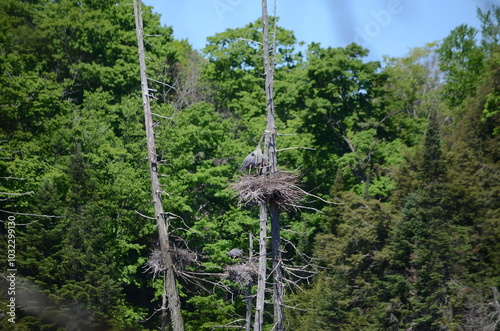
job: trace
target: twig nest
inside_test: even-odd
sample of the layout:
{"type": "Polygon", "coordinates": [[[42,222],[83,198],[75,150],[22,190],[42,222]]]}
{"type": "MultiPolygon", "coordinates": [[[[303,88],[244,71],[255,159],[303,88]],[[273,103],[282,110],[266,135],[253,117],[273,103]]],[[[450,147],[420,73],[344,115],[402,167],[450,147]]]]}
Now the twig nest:
{"type": "Polygon", "coordinates": [[[174,265],[180,270],[184,270],[187,265],[191,265],[196,263],[198,258],[197,254],[187,249],[176,248],[172,253],[172,257],[174,265]]]}
{"type": "Polygon", "coordinates": [[[230,265],[225,267],[225,272],[224,277],[231,280],[236,283],[240,284],[242,286],[246,286],[254,283],[257,278],[258,274],[258,268],[254,263],[248,262],[249,263],[242,264],[230,265]]]}
{"type": "Polygon", "coordinates": [[[237,182],[231,185],[231,188],[239,194],[240,203],[244,204],[273,201],[277,203],[282,208],[286,209],[287,206],[293,206],[300,201],[305,192],[297,186],[298,181],[298,177],[296,174],[288,172],[277,172],[272,174],[252,175],[245,175],[237,182]]]}
{"type": "MultiPolygon", "coordinates": [[[[178,248],[172,251],[172,259],[174,264],[179,270],[183,270],[188,265],[193,264],[197,262],[197,255],[194,253],[186,249],[180,249],[178,248]]],[[[151,250],[151,253],[143,268],[145,269],[145,272],[152,273],[154,278],[155,278],[158,273],[164,271],[165,269],[162,261],[161,250],[157,248],[151,250]]]]}
{"type": "Polygon", "coordinates": [[[161,256],[161,252],[160,249],[152,249],[150,255],[148,259],[143,267],[145,270],[144,272],[152,273],[153,274],[153,278],[156,278],[157,274],[163,271],[164,269],[161,256]]]}

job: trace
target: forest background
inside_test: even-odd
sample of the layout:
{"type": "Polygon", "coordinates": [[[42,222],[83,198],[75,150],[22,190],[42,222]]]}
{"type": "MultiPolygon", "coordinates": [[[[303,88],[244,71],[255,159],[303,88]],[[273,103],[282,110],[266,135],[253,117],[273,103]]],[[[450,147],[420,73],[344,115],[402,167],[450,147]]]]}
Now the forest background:
{"type": "MultiPolygon", "coordinates": [[[[290,267],[308,264],[310,269],[287,274],[285,323],[289,330],[493,330],[500,325],[500,306],[497,291],[500,281],[499,143],[500,127],[500,7],[495,6],[478,12],[482,30],[461,24],[442,41],[411,50],[405,58],[386,58],[383,63],[364,60],[369,51],[354,43],[342,48],[324,48],[313,42],[300,52],[293,32],[276,26],[275,99],[279,168],[300,175],[300,188],[330,202],[305,198],[299,211],[291,206],[281,212],[283,256],[290,267]]],[[[8,321],[7,253],[2,258],[1,326],[21,330],[91,329],[142,330],[157,329],[161,323],[159,309],[163,288],[161,277],[148,272],[158,240],[154,221],[143,216],[152,214],[133,9],[126,1],[92,0],[29,1],[5,0],[0,4],[0,209],[2,253],[8,251],[8,219],[15,219],[17,308],[15,325],[8,321]]],[[[163,205],[172,216],[173,237],[178,254],[178,281],[186,330],[230,329],[243,325],[246,307],[244,286],[231,278],[226,270],[245,259],[231,259],[226,253],[233,248],[249,251],[249,234],[258,234],[258,212],[253,206],[241,205],[229,186],[241,177],[239,169],[243,158],[255,148],[266,126],[262,52],[260,45],[262,24],[258,21],[214,35],[200,54],[185,41],[174,40],[170,27],[162,26],[151,8],[143,6],[148,70],[152,90],[159,168],[164,188],[163,205]]],[[[269,330],[272,326],[272,308],[264,314],[269,330]]]]}

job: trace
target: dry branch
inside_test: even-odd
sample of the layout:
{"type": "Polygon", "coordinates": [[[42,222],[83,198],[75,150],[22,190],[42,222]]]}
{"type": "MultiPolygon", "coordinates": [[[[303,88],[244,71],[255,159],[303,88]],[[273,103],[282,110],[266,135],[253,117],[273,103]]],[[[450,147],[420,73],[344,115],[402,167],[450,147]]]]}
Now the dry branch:
{"type": "MultiPolygon", "coordinates": [[[[0,208],[0,212],[2,212],[15,215],[30,216],[37,217],[56,218],[63,218],[67,216],[48,215],[26,213],[14,212],[6,210],[1,210],[0,208]]],[[[19,225],[29,225],[27,224],[16,224],[19,225]]]]}
{"type": "Polygon", "coordinates": [[[32,191],[29,192],[16,193],[8,192],[0,192],[0,195],[12,195],[19,196],[33,194],[35,193],[32,191]]]}

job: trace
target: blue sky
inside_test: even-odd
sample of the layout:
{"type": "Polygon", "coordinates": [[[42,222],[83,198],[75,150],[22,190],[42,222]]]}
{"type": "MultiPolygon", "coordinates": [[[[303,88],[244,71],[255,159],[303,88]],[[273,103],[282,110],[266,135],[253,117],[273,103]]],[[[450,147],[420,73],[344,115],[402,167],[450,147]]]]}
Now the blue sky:
{"type": "MultiPolygon", "coordinates": [[[[480,24],[476,16],[476,7],[486,8],[494,0],[309,0],[277,0],[277,14],[280,18],[279,25],[294,32],[298,41],[310,42],[319,42],[324,47],[334,47],[345,46],[354,41],[370,50],[369,60],[382,60],[382,55],[404,56],[410,48],[423,46],[427,43],[440,40],[447,36],[452,29],[461,24],[466,24],[479,28],[480,24]]],[[[261,16],[261,0],[144,0],[145,5],[153,6],[155,12],[161,14],[161,21],[163,25],[173,26],[175,39],[187,39],[195,49],[202,49],[206,44],[206,38],[229,28],[243,27],[261,16]]],[[[268,9],[272,15],[273,0],[268,0],[268,9]]]]}

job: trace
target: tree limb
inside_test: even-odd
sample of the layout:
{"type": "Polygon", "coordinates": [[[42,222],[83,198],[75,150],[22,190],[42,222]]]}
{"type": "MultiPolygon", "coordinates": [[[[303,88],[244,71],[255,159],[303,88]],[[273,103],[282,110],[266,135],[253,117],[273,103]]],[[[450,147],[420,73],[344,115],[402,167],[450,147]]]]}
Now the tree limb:
{"type": "MultiPolygon", "coordinates": [[[[4,212],[10,214],[26,216],[40,217],[53,218],[64,218],[65,216],[46,215],[37,214],[23,213],[15,212],[4,210],[0,210],[0,212],[4,212]]],[[[19,225],[21,225],[20,223],[19,225]]]]}
{"type": "Polygon", "coordinates": [[[35,193],[32,191],[29,192],[17,193],[4,192],[0,192],[0,195],[12,195],[19,196],[33,194],[35,193]]]}
{"type": "Polygon", "coordinates": [[[290,148],[285,148],[276,150],[276,152],[278,152],[287,150],[300,149],[313,150],[315,151],[316,149],[315,148],[303,147],[288,147],[290,148]]]}

